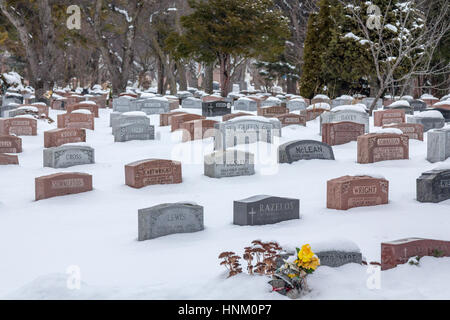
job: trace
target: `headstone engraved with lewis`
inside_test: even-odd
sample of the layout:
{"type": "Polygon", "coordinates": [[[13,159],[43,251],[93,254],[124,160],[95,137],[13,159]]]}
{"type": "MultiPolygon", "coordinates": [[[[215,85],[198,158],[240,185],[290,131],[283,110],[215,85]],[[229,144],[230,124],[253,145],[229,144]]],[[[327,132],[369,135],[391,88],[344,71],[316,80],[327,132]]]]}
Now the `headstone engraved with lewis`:
{"type": "Polygon", "coordinates": [[[299,203],[299,199],[277,197],[265,195],[258,195],[242,200],[234,201],[233,222],[236,225],[247,226],[262,225],[279,223],[280,222],[295,219],[300,219],[299,203]]]}
{"type": "Polygon", "coordinates": [[[44,167],[59,168],[66,168],[78,165],[91,164],[95,163],[95,156],[94,149],[89,146],[77,145],[63,145],[63,146],[48,148],[43,150],[43,157],[44,167]]]}
{"type": "Polygon", "coordinates": [[[417,180],[417,199],[419,202],[423,202],[438,203],[450,199],[450,168],[445,170],[433,170],[423,173],[417,180]]]}
{"type": "Polygon", "coordinates": [[[138,210],[138,241],[142,241],[156,238],[172,234],[181,233],[191,233],[201,231],[204,229],[204,216],[203,207],[192,203],[183,203],[162,204],[148,208],[138,210]]]}
{"type": "Polygon", "coordinates": [[[323,160],[335,160],[334,154],[331,146],[321,142],[313,140],[296,140],[280,145],[278,149],[279,163],[290,163],[301,160],[312,160],[316,159],[323,160]]]}

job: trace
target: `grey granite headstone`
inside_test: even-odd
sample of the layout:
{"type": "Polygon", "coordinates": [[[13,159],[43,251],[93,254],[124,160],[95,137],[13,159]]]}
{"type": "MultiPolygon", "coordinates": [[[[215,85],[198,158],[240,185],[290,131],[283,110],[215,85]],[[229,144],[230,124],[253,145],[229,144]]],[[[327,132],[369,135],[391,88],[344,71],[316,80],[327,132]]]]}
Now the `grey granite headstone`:
{"type": "Polygon", "coordinates": [[[189,203],[172,203],[170,204],[162,204],[148,208],[138,210],[138,241],[142,241],[172,234],[181,233],[190,233],[200,231],[204,229],[204,216],[203,207],[201,206],[189,203]]]}
{"type": "MultiPolygon", "coordinates": [[[[376,98],[369,98],[371,97],[362,99],[361,103],[365,105],[367,108],[368,109],[370,108],[372,104],[375,99],[376,98]]],[[[376,104],[374,110],[378,110],[378,109],[382,108],[383,104],[383,99],[379,98],[381,99],[378,99],[376,104]]]]}
{"type": "Polygon", "coordinates": [[[279,158],[279,163],[291,163],[295,161],[304,160],[311,160],[315,159],[328,160],[335,160],[333,151],[332,147],[327,144],[318,141],[312,140],[295,140],[297,141],[292,141],[279,146],[278,150],[279,158]]]}
{"type": "Polygon", "coordinates": [[[126,124],[119,126],[115,129],[113,133],[115,142],[124,142],[134,140],[155,140],[155,130],[154,126],[148,124],[138,123],[132,123],[130,124],[126,124]]]}
{"type": "Polygon", "coordinates": [[[247,226],[262,225],[278,223],[283,221],[295,219],[300,219],[299,203],[299,199],[277,197],[265,195],[258,195],[249,198],[237,201],[234,201],[233,222],[236,225],[247,226]]]}
{"type": "Polygon", "coordinates": [[[427,106],[427,104],[422,100],[418,99],[416,100],[412,100],[410,103],[411,107],[415,110],[413,111],[417,111],[421,112],[426,110],[427,106]]]}
{"type": "Polygon", "coordinates": [[[433,163],[435,162],[444,161],[450,157],[450,127],[440,129],[435,129],[427,133],[427,160],[433,163]]]}
{"type": "Polygon", "coordinates": [[[349,263],[353,263],[362,264],[362,256],[361,252],[352,252],[331,250],[329,251],[324,251],[316,252],[316,254],[320,260],[320,266],[339,267],[349,263]]]}
{"type": "Polygon", "coordinates": [[[167,113],[170,111],[170,104],[168,100],[164,98],[146,98],[142,99],[137,99],[132,101],[131,104],[133,105],[132,109],[139,111],[145,112],[148,115],[167,113]]]}
{"type": "Polygon", "coordinates": [[[13,93],[12,94],[7,92],[3,95],[2,101],[2,105],[5,106],[9,105],[10,103],[15,104],[23,104],[23,96],[19,94],[13,93]]]}
{"type": "Polygon", "coordinates": [[[229,101],[211,101],[207,102],[203,102],[202,105],[202,115],[206,117],[210,117],[221,116],[232,113],[231,112],[231,102],[229,101]]]}
{"type": "Polygon", "coordinates": [[[444,201],[450,199],[450,169],[445,170],[434,170],[423,173],[417,180],[417,200],[420,202],[429,202],[436,203],[444,201]]]}
{"type": "Polygon", "coordinates": [[[331,108],[334,108],[338,106],[347,105],[351,105],[353,103],[353,99],[338,98],[331,100],[331,108]]]}
{"type": "Polygon", "coordinates": [[[254,116],[242,116],[223,122],[215,124],[214,150],[225,150],[229,147],[233,147],[240,144],[251,144],[260,141],[268,143],[272,143],[275,136],[281,137],[281,122],[277,119],[254,116]]]}
{"type": "Polygon", "coordinates": [[[112,128],[112,133],[114,134],[117,129],[122,126],[130,124],[137,124],[150,125],[150,120],[146,115],[142,115],[134,113],[125,113],[118,116],[114,116],[111,120],[112,128]]]}
{"type": "Polygon", "coordinates": [[[204,175],[213,178],[231,177],[251,175],[255,174],[254,163],[254,156],[252,153],[235,150],[228,150],[224,151],[217,151],[204,157],[204,175]]]}
{"type": "Polygon", "coordinates": [[[95,163],[95,155],[94,150],[92,147],[80,145],[61,145],[63,146],[48,148],[43,150],[43,157],[44,167],[59,168],[66,168],[78,165],[91,164],[95,163]]]}
{"type": "Polygon", "coordinates": [[[287,101],[286,106],[289,110],[290,112],[298,110],[306,110],[307,106],[305,101],[302,99],[295,99],[287,101]]]}
{"type": "Polygon", "coordinates": [[[257,102],[251,99],[247,98],[241,98],[234,102],[234,110],[249,111],[257,111],[257,102]]]}
{"type": "Polygon", "coordinates": [[[113,111],[120,112],[125,112],[136,111],[136,109],[133,109],[132,106],[131,102],[136,99],[128,96],[121,96],[123,97],[114,98],[113,101],[113,111]]]}
{"type": "Polygon", "coordinates": [[[111,112],[110,115],[110,121],[109,126],[112,127],[114,122],[123,114],[120,112],[111,112]]]}
{"type": "Polygon", "coordinates": [[[420,116],[420,114],[417,115],[411,117],[407,117],[407,123],[411,123],[422,124],[424,127],[424,132],[426,132],[432,129],[439,128],[437,129],[444,127],[445,123],[445,118],[427,117],[420,116]]]}
{"type": "Polygon", "coordinates": [[[450,122],[450,110],[444,108],[434,107],[433,106],[433,110],[440,111],[443,116],[445,120],[445,122],[450,122]]]}
{"type": "Polygon", "coordinates": [[[339,111],[324,112],[320,116],[320,135],[322,132],[322,123],[329,123],[342,122],[347,121],[362,124],[365,126],[365,133],[369,133],[369,115],[366,113],[350,110],[343,110],[339,111]]]}
{"type": "Polygon", "coordinates": [[[182,108],[203,109],[202,108],[202,100],[200,99],[195,98],[191,97],[186,97],[188,98],[183,99],[182,104],[182,108]]]}

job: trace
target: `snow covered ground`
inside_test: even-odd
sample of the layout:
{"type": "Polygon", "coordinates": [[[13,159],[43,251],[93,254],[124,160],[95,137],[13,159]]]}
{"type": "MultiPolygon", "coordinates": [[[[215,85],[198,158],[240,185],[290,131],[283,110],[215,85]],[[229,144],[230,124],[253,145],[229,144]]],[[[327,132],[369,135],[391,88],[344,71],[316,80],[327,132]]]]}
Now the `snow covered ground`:
{"type": "MultiPolygon", "coordinates": [[[[450,201],[433,204],[422,204],[416,201],[416,179],[423,172],[441,165],[426,162],[426,141],[410,140],[410,160],[388,161],[365,165],[356,163],[356,142],[333,147],[336,161],[313,160],[276,165],[277,145],[296,139],[320,140],[318,119],[307,123],[307,128],[291,126],[283,128],[282,137],[274,146],[260,143],[238,148],[256,153],[256,176],[214,179],[203,176],[203,155],[213,152],[213,138],[181,144],[181,132],[170,133],[170,127],[159,127],[159,116],[151,116],[151,124],[156,125],[158,140],[114,143],[109,124],[109,110],[100,109],[100,119],[95,119],[95,131],[87,130],[87,143],[95,148],[96,164],[62,169],[42,168],[43,132],[55,128],[56,124],[38,123],[38,136],[23,138],[23,153],[19,154],[20,166],[0,166],[0,298],[33,299],[287,299],[276,293],[271,293],[266,277],[241,275],[226,280],[225,267],[219,265],[218,255],[223,251],[234,251],[240,255],[253,239],[274,240],[291,246],[317,242],[333,243],[333,239],[351,240],[357,244],[368,261],[380,261],[380,243],[407,237],[417,237],[450,240],[450,201]],[[204,207],[205,230],[197,233],[172,235],[142,242],[137,242],[137,209],[178,201],[193,201],[204,207]],[[390,181],[389,205],[337,211],[326,209],[326,181],[337,177],[363,173],[382,175],[390,181]],[[301,219],[272,225],[244,227],[232,225],[233,201],[260,194],[299,198],[301,219]],[[183,183],[176,185],[155,185],[136,190],[124,185],[124,164],[148,158],[159,158],[183,161],[183,183]],[[34,178],[58,172],[85,172],[93,175],[94,191],[34,202],[34,178]],[[79,290],[68,290],[66,269],[71,266],[80,267],[82,284],[79,290]]],[[[419,266],[403,265],[381,273],[381,289],[371,289],[366,285],[370,276],[365,266],[350,264],[337,268],[321,267],[307,279],[311,290],[303,299],[450,299],[450,258],[424,257],[419,266]]],[[[52,110],[49,116],[56,120],[57,111],[52,110]]],[[[197,113],[201,110],[188,110],[197,113]]]]}

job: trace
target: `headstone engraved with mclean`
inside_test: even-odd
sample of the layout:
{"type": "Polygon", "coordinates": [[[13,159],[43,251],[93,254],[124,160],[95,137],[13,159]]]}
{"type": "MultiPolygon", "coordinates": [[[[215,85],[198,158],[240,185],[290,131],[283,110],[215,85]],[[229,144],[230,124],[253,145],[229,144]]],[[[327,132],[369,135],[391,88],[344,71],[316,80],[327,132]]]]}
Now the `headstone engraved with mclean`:
{"type": "Polygon", "coordinates": [[[327,208],[339,210],[347,210],[355,207],[374,206],[388,203],[389,183],[387,180],[368,176],[345,176],[327,181],[327,208]]]}
{"type": "Polygon", "coordinates": [[[427,133],[428,142],[427,140],[427,160],[433,163],[443,161],[450,157],[450,127],[446,127],[442,129],[435,129],[427,133]]]}
{"type": "Polygon", "coordinates": [[[405,111],[402,109],[394,109],[390,110],[382,110],[374,112],[374,125],[377,126],[382,126],[390,124],[405,123],[405,111]]]}
{"type": "Polygon", "coordinates": [[[450,168],[445,170],[433,170],[423,173],[417,180],[417,200],[420,202],[425,202],[438,203],[450,199],[450,168]]]}
{"type": "Polygon", "coordinates": [[[182,182],[182,170],[180,162],[161,159],[150,159],[138,161],[125,165],[125,184],[134,188],[141,188],[149,185],[162,184],[176,184],[182,182]]]}
{"type": "Polygon", "coordinates": [[[331,146],[321,142],[313,140],[296,140],[280,145],[278,148],[278,159],[279,163],[290,163],[301,160],[312,160],[316,159],[325,160],[335,160],[334,154],[331,146]]]}
{"type": "Polygon", "coordinates": [[[407,238],[393,241],[381,243],[381,270],[386,270],[394,268],[398,265],[407,263],[411,257],[416,257],[433,256],[450,257],[450,241],[446,241],[418,238],[407,238]]]}
{"type": "Polygon", "coordinates": [[[210,117],[221,116],[232,113],[231,112],[231,102],[227,101],[219,101],[215,100],[217,101],[203,102],[202,105],[202,115],[205,117],[210,117]]]}
{"type": "Polygon", "coordinates": [[[0,153],[0,165],[18,165],[19,163],[18,156],[16,155],[10,155],[2,153],[0,153]]]}
{"type": "Polygon", "coordinates": [[[357,144],[357,162],[363,164],[372,163],[380,161],[393,160],[409,159],[409,139],[407,135],[394,133],[373,133],[357,137],[357,144]]]}
{"type": "Polygon", "coordinates": [[[407,118],[407,123],[413,123],[422,124],[424,127],[424,132],[426,132],[432,129],[436,129],[443,128],[445,125],[445,120],[443,116],[439,111],[435,110],[431,110],[429,111],[425,111],[413,116],[407,118]]]}
{"type": "Polygon", "coordinates": [[[88,146],[78,145],[63,145],[63,146],[48,148],[43,150],[43,157],[44,167],[59,168],[66,168],[78,165],[91,164],[95,163],[95,154],[94,149],[88,146]]]}
{"type": "Polygon", "coordinates": [[[240,144],[249,144],[261,141],[262,142],[271,143],[274,141],[274,137],[281,137],[281,124],[279,120],[255,116],[248,117],[244,116],[242,117],[235,118],[228,121],[215,124],[214,150],[225,150],[230,147],[233,147],[240,144]]]}
{"type": "Polygon", "coordinates": [[[11,135],[0,135],[0,153],[21,153],[22,151],[22,139],[19,137],[11,135]]]}
{"type": "Polygon", "coordinates": [[[358,136],[364,135],[365,131],[365,127],[364,124],[357,123],[345,121],[345,122],[330,123],[326,123],[322,124],[322,142],[323,142],[331,146],[343,144],[353,141],[357,141],[358,136]]]}
{"type": "Polygon", "coordinates": [[[182,202],[178,203],[162,204],[148,208],[138,210],[138,241],[142,241],[156,238],[168,235],[180,233],[191,233],[204,230],[204,212],[203,207],[195,204],[186,202],[186,203],[182,202]]]}
{"type": "Polygon", "coordinates": [[[0,119],[0,135],[7,135],[28,136],[37,136],[37,120],[29,116],[19,116],[12,118],[0,119]]]}
{"type": "Polygon", "coordinates": [[[204,160],[204,175],[213,178],[231,177],[240,176],[246,176],[255,174],[254,163],[254,156],[252,153],[235,150],[227,150],[225,151],[217,151],[209,155],[205,155],[204,160]]]}
{"type": "Polygon", "coordinates": [[[365,127],[365,133],[369,133],[369,115],[364,112],[360,112],[352,110],[339,110],[337,111],[325,112],[320,115],[320,134],[322,134],[321,130],[322,128],[322,124],[326,123],[341,122],[353,122],[363,124],[365,127]]]}
{"type": "Polygon", "coordinates": [[[384,124],[383,129],[395,128],[400,130],[411,139],[413,139],[423,141],[423,125],[421,124],[404,123],[400,123],[398,124],[393,124],[385,125],[384,124]]]}
{"type": "Polygon", "coordinates": [[[53,197],[65,195],[74,194],[90,191],[92,190],[92,175],[84,173],[58,173],[50,175],[35,178],[35,199],[36,201],[53,197]]]}
{"type": "Polygon", "coordinates": [[[299,203],[299,199],[286,198],[263,195],[258,195],[242,200],[234,201],[233,222],[235,225],[248,226],[272,224],[294,219],[300,219],[299,203]]]}

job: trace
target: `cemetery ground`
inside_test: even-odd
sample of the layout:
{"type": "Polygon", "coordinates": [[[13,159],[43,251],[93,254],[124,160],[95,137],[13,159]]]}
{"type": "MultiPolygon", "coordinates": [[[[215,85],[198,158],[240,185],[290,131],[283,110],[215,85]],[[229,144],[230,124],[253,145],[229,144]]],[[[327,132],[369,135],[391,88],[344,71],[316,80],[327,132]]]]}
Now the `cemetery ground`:
{"type": "MultiPolygon", "coordinates": [[[[324,245],[331,249],[348,240],[356,243],[367,261],[380,262],[380,243],[410,237],[449,240],[450,220],[450,201],[423,203],[416,201],[416,179],[424,172],[443,166],[450,167],[450,160],[433,164],[427,161],[427,134],[422,141],[410,139],[409,160],[384,161],[370,164],[358,164],[356,141],[333,147],[335,161],[320,160],[298,161],[291,164],[276,164],[277,146],[296,139],[322,141],[319,132],[319,117],[306,125],[282,127],[282,137],[272,145],[261,142],[234,148],[255,153],[255,175],[216,179],[203,175],[203,156],[213,152],[213,138],[182,143],[182,132],[170,133],[170,127],[159,127],[159,115],[150,115],[150,123],[155,126],[156,140],[115,143],[109,124],[110,109],[99,109],[100,117],[95,119],[95,131],[87,130],[86,144],[94,148],[96,163],[62,169],[43,168],[43,132],[56,128],[56,122],[52,124],[38,121],[38,136],[22,136],[23,146],[19,166],[0,166],[0,298],[30,299],[288,299],[271,290],[267,277],[242,274],[227,279],[227,273],[217,258],[220,252],[228,250],[241,254],[252,240],[277,241],[283,247],[294,247],[309,243],[313,250],[324,245]],[[138,231],[137,211],[160,203],[196,202],[204,208],[204,230],[196,233],[175,234],[141,242],[137,241],[138,231]],[[326,209],[327,181],[341,176],[361,174],[382,176],[389,181],[389,204],[356,208],[344,211],[326,209]],[[300,219],[262,226],[233,226],[233,201],[260,194],[300,199],[300,219]],[[183,183],[167,185],[153,185],[138,189],[125,185],[124,164],[150,158],[181,160],[183,183]],[[93,191],[89,192],[34,201],[34,178],[58,172],[83,172],[93,175],[93,191]],[[80,269],[82,282],[80,289],[71,290],[66,287],[69,275],[65,272],[74,266],[80,269]]],[[[419,266],[404,264],[380,273],[379,289],[370,285],[373,276],[365,265],[349,264],[336,268],[321,266],[307,280],[312,291],[302,299],[448,299],[450,295],[450,258],[423,257],[419,266]]],[[[50,110],[50,117],[55,119],[65,111],[50,110]]],[[[186,109],[191,113],[202,113],[197,109],[186,109]]],[[[375,130],[372,117],[370,121],[371,131],[375,130]]]]}

